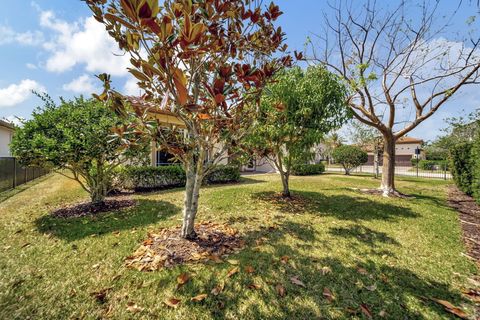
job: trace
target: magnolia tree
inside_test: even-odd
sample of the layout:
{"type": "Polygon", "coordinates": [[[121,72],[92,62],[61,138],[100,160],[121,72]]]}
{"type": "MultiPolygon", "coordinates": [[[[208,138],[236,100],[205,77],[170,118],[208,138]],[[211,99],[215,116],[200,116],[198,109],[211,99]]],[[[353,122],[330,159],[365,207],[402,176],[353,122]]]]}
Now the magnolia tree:
{"type": "Polygon", "coordinates": [[[144,154],[147,144],[143,141],[141,136],[129,135],[122,139],[129,139],[129,147],[125,149],[125,144],[113,134],[112,128],[123,128],[124,120],[116,115],[95,99],[76,98],[70,101],[63,100],[57,106],[47,95],[43,95],[44,107],[35,109],[32,119],[24,122],[15,132],[11,145],[12,152],[23,164],[49,167],[64,175],[77,181],[90,195],[92,203],[101,204],[112,187],[112,177],[115,169],[120,165],[144,154]]]}
{"type": "Polygon", "coordinates": [[[312,45],[310,61],[322,64],[346,81],[351,88],[347,101],[356,119],[376,129],[383,138],[383,168],[381,188],[385,196],[397,195],[394,182],[395,160],[395,145],[397,140],[411,131],[435,113],[443,105],[459,92],[461,88],[469,84],[480,83],[480,56],[479,49],[480,39],[477,34],[472,33],[464,38],[457,38],[450,27],[456,12],[446,15],[438,9],[439,1],[424,1],[417,5],[409,1],[402,1],[398,4],[392,5],[373,1],[362,5],[355,2],[340,1],[331,7],[333,14],[325,15],[325,29],[319,36],[319,46],[312,45]]]}
{"type": "Polygon", "coordinates": [[[284,35],[281,29],[274,26],[274,22],[282,13],[274,3],[264,8],[262,1],[244,0],[165,0],[160,3],[156,0],[86,0],[96,19],[105,25],[109,35],[115,39],[120,47],[131,56],[130,73],[138,79],[138,85],[146,92],[142,98],[145,103],[143,108],[138,104],[130,104],[117,92],[110,89],[108,76],[103,75],[106,91],[98,98],[113,101],[112,105],[117,111],[126,112],[132,108],[139,122],[132,124],[133,130],[141,130],[153,137],[160,148],[165,149],[183,163],[186,171],[186,187],[183,224],[181,234],[185,238],[195,238],[194,223],[198,208],[199,191],[205,175],[224,157],[231,144],[242,138],[252,119],[252,110],[263,88],[274,74],[282,67],[291,63],[291,57],[285,54],[284,35]],[[153,121],[152,113],[175,117],[174,125],[169,125],[163,120],[153,121]]]}
{"type": "Polygon", "coordinates": [[[283,186],[283,196],[290,197],[289,179],[293,165],[311,160],[314,155],[314,148],[326,133],[342,126],[349,117],[348,107],[344,103],[346,94],[345,86],[339,81],[338,77],[329,72],[324,67],[310,67],[305,71],[297,67],[281,73],[264,91],[260,105],[260,111],[252,131],[247,140],[247,146],[256,156],[267,158],[274,166],[280,174],[283,186]]]}

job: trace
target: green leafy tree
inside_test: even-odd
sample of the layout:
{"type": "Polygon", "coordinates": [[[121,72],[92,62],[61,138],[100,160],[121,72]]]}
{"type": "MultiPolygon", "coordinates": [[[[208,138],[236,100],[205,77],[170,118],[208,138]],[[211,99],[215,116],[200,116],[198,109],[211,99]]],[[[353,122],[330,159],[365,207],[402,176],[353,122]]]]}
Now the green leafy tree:
{"type": "Polygon", "coordinates": [[[132,136],[126,137],[122,140],[113,135],[112,129],[118,127],[121,131],[123,124],[122,120],[96,100],[91,99],[87,100],[82,97],[69,101],[62,100],[58,107],[47,94],[41,96],[45,104],[34,111],[32,120],[23,121],[23,126],[18,128],[12,140],[11,147],[13,153],[23,164],[49,167],[64,175],[77,181],[90,195],[91,201],[95,203],[103,202],[111,187],[111,179],[115,168],[133,157],[140,156],[145,150],[146,144],[132,136]],[[71,174],[66,174],[66,169],[71,174]]]}
{"type": "Polygon", "coordinates": [[[367,153],[358,147],[349,145],[344,145],[335,149],[333,153],[333,157],[335,161],[343,166],[346,175],[350,174],[351,170],[367,162],[368,161],[368,157],[367,153]]]}
{"type": "Polygon", "coordinates": [[[322,67],[311,67],[304,71],[299,66],[280,73],[275,82],[267,86],[261,99],[259,116],[247,140],[247,145],[257,157],[266,157],[274,166],[280,174],[283,186],[283,196],[290,197],[289,180],[293,164],[307,163],[314,156],[313,147],[320,142],[322,137],[330,131],[340,127],[349,119],[349,112],[344,102],[346,93],[344,85],[332,74],[322,67]]]}
{"type": "Polygon", "coordinates": [[[269,6],[262,5],[262,1],[240,0],[208,0],[204,1],[180,0],[85,0],[97,20],[104,24],[109,34],[130,57],[131,65],[129,72],[138,79],[139,87],[145,90],[144,103],[134,103],[114,90],[110,90],[108,76],[102,76],[106,90],[99,98],[106,99],[111,95],[114,109],[124,113],[132,110],[143,126],[132,123],[134,130],[142,130],[156,141],[159,147],[167,151],[184,165],[186,173],[186,188],[184,206],[184,215],[181,236],[188,239],[196,237],[194,225],[198,209],[200,188],[205,177],[221,160],[227,158],[226,152],[232,143],[242,138],[253,117],[250,108],[257,101],[263,88],[278,70],[291,63],[292,58],[285,53],[284,34],[281,28],[275,26],[275,22],[282,13],[277,5],[272,2],[269,6]],[[156,112],[166,114],[175,119],[175,124],[162,122],[159,118],[156,123],[149,115],[156,112]]]}

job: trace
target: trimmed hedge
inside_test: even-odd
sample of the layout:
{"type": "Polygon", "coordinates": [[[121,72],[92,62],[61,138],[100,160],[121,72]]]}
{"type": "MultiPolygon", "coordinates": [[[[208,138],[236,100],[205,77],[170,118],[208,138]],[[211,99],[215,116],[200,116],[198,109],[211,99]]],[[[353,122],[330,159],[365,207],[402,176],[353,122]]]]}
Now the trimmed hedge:
{"type": "Polygon", "coordinates": [[[293,175],[299,176],[316,175],[321,174],[326,171],[325,170],[325,166],[322,162],[317,164],[300,164],[292,166],[291,171],[293,175]]]}
{"type": "MultiPolygon", "coordinates": [[[[149,166],[143,166],[137,167],[131,166],[123,168],[118,172],[115,185],[122,189],[141,191],[181,187],[185,186],[186,180],[185,170],[181,166],[175,165],[171,166],[161,166],[157,167],[149,166]]],[[[236,182],[240,180],[240,172],[238,167],[226,165],[219,165],[205,177],[204,182],[210,184],[236,182]]]]}
{"type": "Polygon", "coordinates": [[[454,146],[450,151],[450,163],[451,171],[455,184],[464,192],[469,195],[473,195],[473,190],[472,186],[473,180],[473,171],[475,162],[472,155],[473,143],[464,143],[454,146]]]}
{"type": "Polygon", "coordinates": [[[240,172],[239,167],[230,165],[217,165],[205,178],[205,182],[209,184],[229,183],[234,182],[238,182],[240,179],[240,172]]]}

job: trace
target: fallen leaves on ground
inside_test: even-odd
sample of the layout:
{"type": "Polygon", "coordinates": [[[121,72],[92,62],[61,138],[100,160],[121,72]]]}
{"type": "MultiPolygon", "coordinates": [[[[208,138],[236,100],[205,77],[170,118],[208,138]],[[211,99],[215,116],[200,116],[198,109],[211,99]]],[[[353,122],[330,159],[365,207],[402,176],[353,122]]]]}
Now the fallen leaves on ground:
{"type": "Polygon", "coordinates": [[[255,269],[251,266],[246,266],[245,268],[245,272],[251,274],[255,272],[255,269]]]}
{"type": "Polygon", "coordinates": [[[285,287],[281,284],[277,284],[275,287],[275,289],[277,293],[280,297],[285,297],[286,293],[286,291],[285,287]]]}
{"type": "Polygon", "coordinates": [[[466,297],[475,302],[480,303],[480,290],[470,289],[468,290],[463,290],[462,292],[466,297]]]}
{"type": "Polygon", "coordinates": [[[111,287],[103,289],[102,289],[98,291],[92,292],[91,295],[92,296],[96,299],[96,301],[102,304],[106,302],[106,299],[107,293],[113,288],[111,287]]]}
{"type": "Polygon", "coordinates": [[[211,293],[215,296],[219,295],[224,289],[225,283],[223,282],[221,282],[211,290],[211,293]]]}
{"type": "Polygon", "coordinates": [[[200,294],[196,296],[191,298],[190,300],[193,302],[200,302],[204,300],[208,297],[208,294],[200,294]]]}
{"type": "Polygon", "coordinates": [[[291,277],[290,279],[293,284],[300,286],[305,288],[306,286],[299,278],[298,276],[293,276],[295,277],[291,277]]]}
{"type": "Polygon", "coordinates": [[[451,303],[445,300],[437,299],[433,298],[430,300],[432,300],[443,306],[446,311],[455,315],[460,318],[464,319],[468,319],[469,318],[467,314],[461,309],[460,308],[455,306],[451,303]]]}
{"type": "Polygon", "coordinates": [[[231,269],[227,274],[227,278],[229,278],[233,276],[234,275],[239,272],[239,267],[235,267],[231,269]]]}
{"type": "Polygon", "coordinates": [[[127,311],[134,313],[136,313],[140,312],[144,310],[144,308],[138,306],[136,303],[132,302],[128,302],[127,305],[127,311]]]}
{"type": "Polygon", "coordinates": [[[205,262],[211,260],[217,263],[223,263],[222,256],[238,252],[244,247],[245,241],[239,237],[238,231],[225,224],[218,224],[207,221],[195,225],[195,229],[197,233],[197,238],[193,240],[184,239],[180,237],[180,227],[167,228],[163,229],[158,233],[148,233],[148,239],[144,240],[141,246],[130,256],[126,258],[126,267],[141,271],[154,271],[166,267],[171,267],[182,264],[205,262]]]}
{"type": "Polygon", "coordinates": [[[173,308],[177,308],[182,300],[178,299],[172,297],[165,300],[162,302],[167,306],[173,308]]]}
{"type": "Polygon", "coordinates": [[[281,263],[286,264],[287,264],[289,260],[289,256],[282,256],[280,259],[281,263]]]}
{"type": "Polygon", "coordinates": [[[331,290],[325,287],[323,291],[323,295],[327,300],[330,303],[332,303],[334,299],[335,301],[335,296],[333,294],[331,290]]]}
{"type": "Polygon", "coordinates": [[[326,275],[331,273],[332,271],[330,267],[326,266],[325,266],[320,269],[320,270],[322,274],[322,275],[326,275]]]}
{"type": "Polygon", "coordinates": [[[363,275],[369,275],[368,271],[366,269],[359,267],[358,269],[357,267],[357,272],[363,275]]]}
{"type": "Polygon", "coordinates": [[[250,283],[252,284],[248,285],[248,288],[254,290],[259,290],[263,287],[261,285],[254,283],[250,283]]]}
{"type": "Polygon", "coordinates": [[[186,273],[181,273],[177,278],[177,289],[179,289],[185,284],[189,281],[190,277],[190,275],[186,273]]]}
{"type": "Polygon", "coordinates": [[[360,308],[362,312],[366,317],[371,318],[373,317],[372,313],[369,307],[365,304],[361,304],[360,307],[360,308]]]}

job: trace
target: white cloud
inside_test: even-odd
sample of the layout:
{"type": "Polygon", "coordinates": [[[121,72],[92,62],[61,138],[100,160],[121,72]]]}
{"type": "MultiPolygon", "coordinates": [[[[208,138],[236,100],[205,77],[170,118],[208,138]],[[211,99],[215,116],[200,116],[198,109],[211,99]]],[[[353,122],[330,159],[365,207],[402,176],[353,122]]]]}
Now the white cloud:
{"type": "Polygon", "coordinates": [[[137,84],[138,80],[134,79],[136,78],[130,77],[126,82],[123,89],[124,89],[123,92],[124,94],[129,95],[137,96],[142,94],[142,90],[139,88],[137,84]]]}
{"type": "Polygon", "coordinates": [[[44,41],[44,37],[42,32],[38,31],[17,32],[9,27],[4,25],[0,25],[0,45],[3,45],[15,43],[23,45],[35,46],[40,44],[44,41]]]}
{"type": "Polygon", "coordinates": [[[70,91],[76,93],[88,93],[88,94],[92,93],[97,90],[97,89],[94,84],[94,79],[88,75],[84,74],[68,83],[64,85],[63,86],[63,90],[68,91],[70,91]]]}
{"type": "Polygon", "coordinates": [[[27,63],[26,66],[28,69],[32,69],[33,70],[37,69],[37,66],[36,65],[31,63],[27,63]]]}
{"type": "Polygon", "coordinates": [[[23,102],[27,100],[32,94],[32,90],[39,91],[41,92],[46,91],[45,87],[33,80],[26,79],[17,84],[12,84],[4,88],[0,88],[0,107],[10,107],[23,102]]]}
{"type": "Polygon", "coordinates": [[[55,72],[65,72],[77,65],[84,65],[87,72],[98,73],[104,72],[118,76],[122,76],[128,74],[126,69],[129,65],[129,56],[125,55],[117,55],[121,53],[115,41],[106,32],[104,26],[91,17],[71,23],[62,20],[56,17],[52,11],[40,11],[40,25],[45,28],[53,31],[53,37],[43,45],[44,49],[50,52],[51,56],[47,59],[45,67],[48,71],[55,72]]]}

